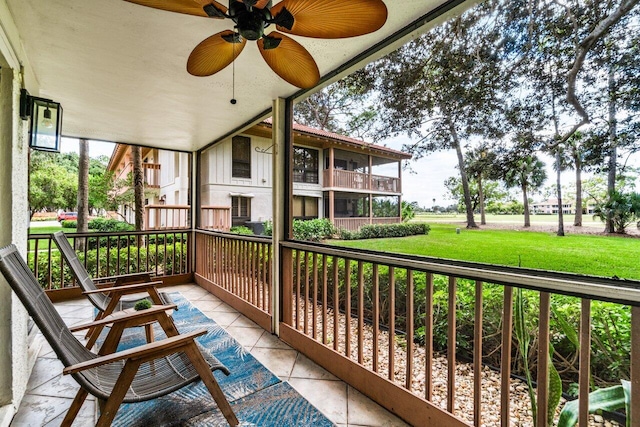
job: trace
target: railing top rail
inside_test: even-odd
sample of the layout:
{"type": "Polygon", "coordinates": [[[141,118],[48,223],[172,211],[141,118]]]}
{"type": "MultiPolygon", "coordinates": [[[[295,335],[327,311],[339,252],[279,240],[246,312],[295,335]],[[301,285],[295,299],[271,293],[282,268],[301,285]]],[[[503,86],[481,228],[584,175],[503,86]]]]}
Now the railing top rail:
{"type": "MultiPolygon", "coordinates": [[[[172,233],[181,234],[191,232],[191,229],[164,229],[160,230],[131,231],[113,232],[89,232],[85,233],[69,232],[65,232],[66,237],[103,237],[116,236],[139,235],[174,234],[172,233]]],[[[51,238],[50,232],[45,234],[29,234],[28,238],[33,238],[44,239],[51,238]]]]}
{"type": "Polygon", "coordinates": [[[523,268],[494,265],[411,255],[397,254],[349,248],[345,249],[329,245],[292,241],[285,241],[280,244],[287,248],[308,251],[379,264],[445,275],[503,285],[599,300],[631,305],[640,306],[640,281],[600,277],[523,268]]]}
{"type": "Polygon", "coordinates": [[[239,240],[260,243],[267,243],[271,244],[273,238],[266,236],[257,236],[239,235],[239,234],[208,230],[196,229],[195,232],[199,234],[209,235],[213,236],[222,237],[234,240],[239,240]]]}

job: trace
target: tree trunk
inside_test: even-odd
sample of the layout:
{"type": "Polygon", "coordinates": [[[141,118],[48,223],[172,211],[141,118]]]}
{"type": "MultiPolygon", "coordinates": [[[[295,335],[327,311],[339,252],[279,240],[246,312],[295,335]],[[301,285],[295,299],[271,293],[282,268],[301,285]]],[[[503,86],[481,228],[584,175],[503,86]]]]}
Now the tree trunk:
{"type": "Polygon", "coordinates": [[[523,183],[521,187],[522,189],[523,194],[524,216],[524,227],[530,227],[530,222],[529,205],[527,191],[527,185],[523,183]]]}
{"type": "Polygon", "coordinates": [[[564,229],[563,206],[562,196],[561,181],[561,164],[560,147],[558,147],[556,153],[556,172],[557,188],[558,210],[558,225],[557,236],[565,236],[564,229]]]}
{"type": "Polygon", "coordinates": [[[485,207],[485,203],[483,190],[482,185],[482,174],[481,172],[478,176],[478,195],[480,207],[481,225],[486,225],[485,207]]]}
{"type": "Polygon", "coordinates": [[[576,209],[574,221],[574,226],[582,226],[582,220],[583,214],[582,209],[582,191],[581,168],[582,167],[581,160],[579,154],[574,155],[574,161],[576,173],[575,177],[576,181],[576,209]]]}
{"type": "MultiPolygon", "coordinates": [[[[79,154],[78,177],[77,210],[77,232],[82,233],[86,233],[88,230],[88,219],[89,213],[88,208],[89,178],[89,152],[88,141],[85,139],[79,139],[79,154]]],[[[77,250],[83,251],[85,247],[85,238],[78,238],[75,242],[76,251],[77,250]]]]}
{"type": "Polygon", "coordinates": [[[135,227],[136,231],[142,231],[144,227],[144,176],[142,162],[142,156],[141,147],[137,146],[132,146],[133,168],[134,199],[135,217],[135,227]]]}
{"type": "Polygon", "coordinates": [[[464,166],[464,158],[461,146],[455,127],[451,121],[448,118],[447,120],[453,143],[457,156],[463,190],[467,222],[467,228],[479,228],[475,222],[473,211],[473,204],[472,206],[468,177],[464,166]]]}
{"type": "MultiPolygon", "coordinates": [[[[608,78],[609,100],[608,118],[609,122],[609,136],[610,150],[608,166],[608,176],[607,185],[608,195],[612,194],[615,190],[617,156],[617,125],[616,120],[615,89],[615,77],[613,67],[613,65],[610,65],[608,78]]],[[[610,213],[607,217],[605,224],[605,233],[615,233],[615,227],[613,219],[610,213]]]]}

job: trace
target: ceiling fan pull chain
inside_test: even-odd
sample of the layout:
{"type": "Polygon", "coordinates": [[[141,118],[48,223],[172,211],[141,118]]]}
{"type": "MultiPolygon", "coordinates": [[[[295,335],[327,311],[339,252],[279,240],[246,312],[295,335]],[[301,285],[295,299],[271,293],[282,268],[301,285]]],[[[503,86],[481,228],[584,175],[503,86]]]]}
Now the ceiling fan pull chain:
{"type": "Polygon", "coordinates": [[[234,105],[238,102],[235,98],[235,69],[236,49],[236,43],[233,43],[233,51],[232,72],[232,98],[230,101],[231,104],[234,105]]]}

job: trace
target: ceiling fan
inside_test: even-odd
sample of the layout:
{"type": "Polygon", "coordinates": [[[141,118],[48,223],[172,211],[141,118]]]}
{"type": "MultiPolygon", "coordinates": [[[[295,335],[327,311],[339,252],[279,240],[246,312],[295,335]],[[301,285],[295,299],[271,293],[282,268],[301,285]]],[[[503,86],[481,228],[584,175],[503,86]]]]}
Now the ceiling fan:
{"type": "Polygon", "coordinates": [[[235,23],[234,30],[225,30],[207,38],[195,47],[187,60],[187,71],[194,76],[210,76],[225,68],[242,52],[247,40],[255,40],[264,59],[276,74],[291,84],[301,88],[315,87],[320,78],[318,67],[309,52],[300,43],[282,33],[310,37],[331,39],[353,37],[374,32],[383,26],[387,17],[387,8],[382,0],[284,0],[272,6],[272,0],[229,0],[229,8],[214,0],[124,0],[132,3],[168,11],[217,19],[230,19],[235,23]],[[265,35],[265,29],[273,24],[278,30],[265,35]]]}

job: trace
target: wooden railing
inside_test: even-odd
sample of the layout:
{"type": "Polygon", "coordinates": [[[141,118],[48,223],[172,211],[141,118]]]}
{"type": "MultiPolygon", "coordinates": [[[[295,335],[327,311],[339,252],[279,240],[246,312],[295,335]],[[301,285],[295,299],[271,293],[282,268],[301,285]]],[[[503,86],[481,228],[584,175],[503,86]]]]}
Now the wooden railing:
{"type": "MultiPolygon", "coordinates": [[[[333,187],[355,190],[370,190],[376,192],[384,192],[397,193],[401,192],[400,178],[373,175],[345,170],[339,170],[333,169],[333,187]]],[[[323,180],[325,187],[329,187],[331,170],[325,168],[323,180]]]]}
{"type": "Polygon", "coordinates": [[[333,221],[334,226],[338,229],[343,229],[351,231],[356,231],[364,225],[373,224],[393,224],[402,222],[401,217],[374,218],[362,217],[354,217],[342,218],[336,217],[333,221]]]}
{"type": "Polygon", "coordinates": [[[160,188],[160,175],[161,165],[159,164],[143,163],[144,181],[145,186],[151,188],[160,188]]]}
{"type": "MultiPolygon", "coordinates": [[[[532,358],[533,367],[537,365],[537,388],[538,414],[545,414],[549,383],[550,314],[552,295],[566,305],[570,299],[579,314],[581,349],[577,368],[581,402],[587,402],[591,377],[589,371],[591,350],[590,301],[606,301],[631,307],[630,325],[619,319],[618,328],[631,330],[630,360],[615,362],[630,363],[631,393],[631,426],[640,427],[640,283],[608,279],[373,252],[341,249],[324,245],[285,241],[282,245],[283,261],[283,322],[280,326],[281,338],[310,358],[413,425],[479,426],[491,420],[500,420],[500,425],[533,425],[531,420],[511,420],[511,406],[528,397],[524,391],[516,397],[511,371],[516,361],[512,333],[514,326],[514,298],[517,288],[522,288],[529,298],[528,308],[536,318],[537,356],[532,358]],[[500,369],[501,386],[490,393],[483,382],[483,362],[492,355],[500,369]],[[444,377],[435,377],[434,356],[438,351],[445,355],[444,377]],[[500,302],[492,301],[491,307],[483,304],[483,295],[488,291],[501,292],[500,302]],[[456,368],[460,354],[473,361],[466,374],[456,368]],[[487,400],[500,401],[498,413],[487,413],[487,400]],[[469,400],[465,400],[470,391],[458,392],[462,382],[472,385],[473,393],[469,400]],[[465,316],[472,330],[461,330],[457,316],[465,316]],[[497,322],[488,322],[486,312],[493,312],[497,322]],[[434,328],[438,330],[439,341],[434,342],[434,328]],[[463,294],[468,296],[463,301],[457,298],[463,294]]],[[[580,408],[580,425],[587,425],[587,409],[585,403],[580,408]]],[[[536,426],[548,426],[546,416],[540,415],[536,426]]]]}
{"type": "Polygon", "coordinates": [[[200,228],[208,230],[223,231],[229,231],[231,227],[231,206],[201,206],[201,221],[200,228]]]}
{"type": "MultiPolygon", "coordinates": [[[[143,232],[99,233],[67,233],[70,243],[78,249],[81,240],[84,246],[78,251],[78,257],[93,278],[99,278],[139,272],[149,272],[159,279],[174,276],[191,275],[190,257],[188,240],[192,232],[183,230],[167,230],[162,232],[147,231],[143,232]]],[[[30,234],[28,240],[28,263],[44,290],[62,289],[77,286],[73,277],[50,234],[30,234]]]]}
{"type": "Polygon", "coordinates": [[[371,189],[374,191],[381,191],[386,192],[401,193],[401,182],[399,178],[390,177],[375,175],[371,175],[371,189]]]}
{"type": "Polygon", "coordinates": [[[145,230],[181,229],[190,228],[190,205],[147,205],[145,208],[145,230]]]}
{"type": "Polygon", "coordinates": [[[252,320],[265,329],[271,331],[271,305],[272,281],[271,277],[272,251],[271,239],[262,237],[254,237],[214,232],[196,231],[196,248],[195,279],[198,284],[240,311],[252,320]]]}

